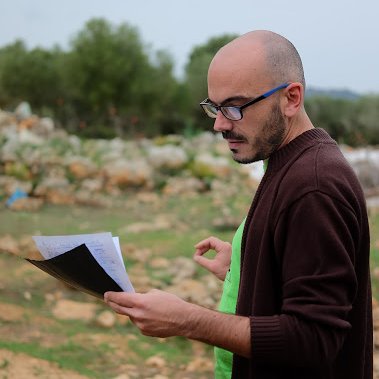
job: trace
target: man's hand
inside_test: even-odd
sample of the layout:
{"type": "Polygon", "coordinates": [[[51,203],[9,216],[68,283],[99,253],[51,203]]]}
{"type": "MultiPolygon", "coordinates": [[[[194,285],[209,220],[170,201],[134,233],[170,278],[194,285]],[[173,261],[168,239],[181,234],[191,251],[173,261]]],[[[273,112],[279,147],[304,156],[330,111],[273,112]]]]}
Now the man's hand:
{"type": "Polygon", "coordinates": [[[160,337],[181,336],[186,334],[185,327],[186,327],[185,318],[190,311],[191,305],[183,300],[172,294],[154,289],[144,294],[138,293],[114,292],[106,292],[104,298],[105,302],[116,312],[122,315],[129,316],[130,320],[140,329],[142,334],[149,336],[160,337]]]}
{"type": "Polygon", "coordinates": [[[207,309],[195,304],[188,303],[174,295],[163,291],[154,289],[146,293],[106,292],[104,296],[105,302],[117,313],[129,316],[131,320],[140,330],[144,335],[158,337],[180,336],[204,342],[211,345],[220,347],[245,357],[250,357],[250,318],[230,314],[226,314],[207,309]]]}
{"type": "Polygon", "coordinates": [[[223,281],[224,281],[227,273],[230,267],[231,257],[232,248],[230,243],[221,240],[215,237],[210,237],[195,245],[196,250],[194,254],[194,260],[199,264],[215,275],[218,278],[223,281]],[[216,255],[212,260],[202,256],[210,250],[214,250],[216,253],[216,255]]]}

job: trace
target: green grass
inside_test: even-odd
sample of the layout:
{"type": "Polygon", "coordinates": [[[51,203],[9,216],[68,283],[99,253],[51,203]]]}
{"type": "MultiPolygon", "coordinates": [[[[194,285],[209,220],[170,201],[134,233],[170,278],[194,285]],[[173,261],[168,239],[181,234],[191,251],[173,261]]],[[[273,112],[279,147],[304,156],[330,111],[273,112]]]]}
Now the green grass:
{"type": "MultiPolygon", "coordinates": [[[[177,337],[173,337],[164,342],[158,343],[154,342],[151,338],[143,336],[137,340],[135,341],[129,341],[129,348],[138,354],[138,356],[143,358],[145,360],[153,356],[160,356],[168,362],[175,362],[175,365],[179,366],[188,362],[188,357],[192,355],[191,346],[186,339],[177,337]]],[[[210,347],[209,347],[207,352],[212,353],[210,347]]]]}
{"type": "MultiPolygon", "coordinates": [[[[24,235],[33,235],[37,234],[48,235],[79,234],[109,231],[114,235],[119,235],[121,243],[133,244],[138,248],[150,248],[154,254],[161,254],[168,258],[180,256],[192,256],[195,244],[211,234],[216,234],[220,238],[231,240],[234,231],[219,231],[214,229],[212,225],[213,218],[220,216],[219,206],[213,205],[209,195],[188,199],[169,198],[161,200],[160,206],[156,209],[147,204],[135,202],[131,197],[127,197],[113,208],[94,208],[82,206],[69,207],[65,206],[45,205],[39,213],[20,212],[16,213],[4,208],[0,213],[1,235],[9,234],[17,239],[24,235]],[[173,226],[171,230],[148,231],[141,233],[123,233],[129,224],[145,222],[153,222],[162,212],[173,226]],[[178,224],[184,225],[185,230],[181,230],[175,227],[178,224]]],[[[229,206],[237,217],[243,218],[247,209],[248,199],[246,194],[244,207],[231,200],[229,206]]]]}

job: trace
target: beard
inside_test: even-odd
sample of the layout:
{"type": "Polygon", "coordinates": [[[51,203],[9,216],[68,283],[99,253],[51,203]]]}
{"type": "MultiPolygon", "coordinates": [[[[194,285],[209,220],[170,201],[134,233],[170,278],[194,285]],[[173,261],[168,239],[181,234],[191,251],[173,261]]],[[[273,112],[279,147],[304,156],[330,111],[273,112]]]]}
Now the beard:
{"type": "Polygon", "coordinates": [[[229,138],[243,141],[250,144],[253,151],[250,156],[238,158],[238,150],[232,150],[234,160],[241,164],[248,164],[267,159],[273,152],[277,150],[283,141],[286,133],[285,120],[281,112],[279,105],[276,103],[272,108],[270,117],[261,128],[262,132],[260,135],[256,136],[253,142],[250,142],[245,136],[228,131],[223,133],[224,138],[229,138]]]}

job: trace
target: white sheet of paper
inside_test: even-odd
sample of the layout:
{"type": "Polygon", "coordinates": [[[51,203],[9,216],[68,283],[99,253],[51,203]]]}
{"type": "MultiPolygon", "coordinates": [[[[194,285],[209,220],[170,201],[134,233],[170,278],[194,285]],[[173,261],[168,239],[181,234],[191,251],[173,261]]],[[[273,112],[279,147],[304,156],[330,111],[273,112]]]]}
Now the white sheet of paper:
{"type": "Polygon", "coordinates": [[[111,233],[105,233],[86,234],[76,235],[50,236],[32,236],[39,250],[45,259],[49,259],[68,251],[84,243],[95,259],[108,275],[126,292],[135,292],[134,289],[126,272],[119,244],[117,241],[118,248],[115,244],[111,233]]]}
{"type": "MultiPolygon", "coordinates": [[[[123,267],[126,275],[127,277],[128,288],[127,288],[126,292],[135,292],[134,287],[133,287],[126,271],[126,269],[124,261],[122,254],[118,236],[114,236],[116,237],[112,237],[116,250],[118,254],[123,267]]],[[[123,286],[122,288],[124,289],[123,286]]]]}

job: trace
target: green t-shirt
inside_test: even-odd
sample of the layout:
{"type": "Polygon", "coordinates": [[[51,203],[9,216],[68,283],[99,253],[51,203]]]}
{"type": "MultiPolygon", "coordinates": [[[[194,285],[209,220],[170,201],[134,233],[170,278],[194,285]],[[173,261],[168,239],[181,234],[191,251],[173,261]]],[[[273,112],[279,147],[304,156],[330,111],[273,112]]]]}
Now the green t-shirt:
{"type": "MultiPolygon", "coordinates": [[[[232,243],[232,249],[231,264],[224,281],[223,287],[223,291],[219,306],[218,308],[220,312],[235,314],[240,280],[240,269],[241,247],[242,236],[245,222],[244,220],[235,233],[232,243]]],[[[229,351],[216,347],[214,348],[215,360],[215,379],[231,379],[233,355],[234,354],[229,351]]]]}
{"type": "MultiPolygon", "coordinates": [[[[242,236],[246,219],[245,219],[238,228],[234,236],[232,243],[232,252],[230,268],[226,276],[223,287],[223,291],[218,310],[225,313],[235,314],[238,294],[240,278],[241,254],[241,250],[242,236]]],[[[229,351],[216,347],[214,348],[215,362],[215,379],[230,379],[231,377],[233,360],[233,354],[229,351]]],[[[267,169],[268,165],[268,159],[263,161],[263,165],[264,173],[267,169]]]]}

